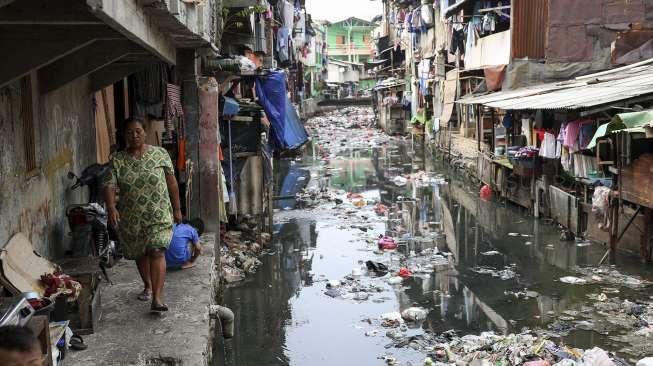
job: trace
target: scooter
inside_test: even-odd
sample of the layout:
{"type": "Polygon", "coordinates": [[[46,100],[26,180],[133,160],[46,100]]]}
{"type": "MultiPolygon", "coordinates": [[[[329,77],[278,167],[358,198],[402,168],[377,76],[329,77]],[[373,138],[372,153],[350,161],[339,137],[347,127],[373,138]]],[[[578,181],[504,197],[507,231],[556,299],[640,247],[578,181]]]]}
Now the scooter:
{"type": "Polygon", "coordinates": [[[71,232],[72,240],[72,249],[70,254],[75,257],[90,256],[98,258],[100,267],[105,278],[110,283],[106,269],[112,267],[120,258],[118,241],[116,236],[108,224],[108,217],[105,207],[103,192],[103,180],[110,172],[109,164],[94,164],[87,167],[79,177],[72,172],[68,172],[68,179],[76,181],[71,187],[71,191],[86,185],[89,189],[89,201],[85,204],[71,204],[66,209],[66,214],[71,232]]]}

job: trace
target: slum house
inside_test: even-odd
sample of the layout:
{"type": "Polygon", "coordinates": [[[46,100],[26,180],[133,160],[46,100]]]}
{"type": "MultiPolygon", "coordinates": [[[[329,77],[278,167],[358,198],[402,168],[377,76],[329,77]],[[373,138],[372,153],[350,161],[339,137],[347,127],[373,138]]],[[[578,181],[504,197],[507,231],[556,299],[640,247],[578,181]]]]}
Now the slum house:
{"type": "Polygon", "coordinates": [[[362,88],[362,84],[366,79],[364,73],[364,64],[355,62],[343,61],[329,58],[327,66],[327,78],[326,80],[328,89],[327,98],[334,99],[343,99],[348,97],[352,98],[357,96],[362,88]]]}
{"type": "MultiPolygon", "coordinates": [[[[435,47],[435,37],[437,29],[434,22],[433,4],[424,4],[414,1],[384,1],[384,9],[379,26],[375,31],[376,47],[376,59],[368,65],[377,79],[377,98],[375,102],[375,108],[391,106],[398,112],[399,108],[403,109],[407,116],[403,126],[399,126],[398,129],[423,135],[424,125],[433,115],[432,98],[424,98],[424,95],[431,96],[433,87],[433,79],[428,77],[429,71],[422,59],[430,60],[436,56],[435,47]],[[395,83],[394,79],[402,79],[404,87],[402,91],[398,90],[387,92],[386,85],[395,83]],[[382,96],[389,99],[378,99],[382,96]],[[422,71],[422,76],[417,75],[422,71]]],[[[385,121],[381,123],[387,125],[385,121]]]]}
{"type": "MultiPolygon", "coordinates": [[[[24,232],[38,251],[49,258],[61,255],[66,250],[67,236],[65,209],[68,204],[85,202],[85,194],[68,190],[70,183],[66,175],[69,171],[79,173],[90,164],[107,162],[112,144],[121,144],[120,132],[124,119],[134,116],[141,104],[127,77],[143,70],[158,70],[169,73],[171,66],[175,66],[174,73],[165,80],[179,80],[171,90],[185,90],[183,98],[169,108],[184,111],[187,157],[196,164],[195,175],[200,173],[198,140],[200,136],[194,48],[209,47],[215,36],[213,2],[197,5],[193,3],[173,2],[177,10],[166,7],[136,5],[133,1],[72,1],[63,6],[57,2],[42,0],[29,2],[3,2],[0,15],[3,19],[2,41],[9,52],[3,63],[0,85],[2,89],[3,167],[0,214],[3,218],[0,233],[0,243],[5,244],[14,233],[24,232]]],[[[159,117],[163,116],[165,87],[159,79],[137,86],[155,89],[159,94],[159,117]]],[[[200,214],[200,179],[195,179],[192,200],[188,209],[200,214]]]]}
{"type": "MultiPolygon", "coordinates": [[[[506,132],[499,123],[505,117],[501,110],[486,107],[473,108],[469,105],[455,103],[457,99],[468,94],[512,89],[539,82],[565,79],[641,60],[650,52],[650,5],[640,2],[612,2],[590,3],[575,2],[571,5],[576,10],[570,13],[569,4],[558,1],[538,1],[486,2],[476,1],[441,2],[386,1],[385,23],[390,24],[399,45],[407,44],[406,57],[416,56],[413,62],[406,62],[406,81],[409,87],[416,85],[417,93],[404,93],[404,104],[411,106],[413,122],[424,124],[427,136],[433,139],[436,146],[473,168],[477,165],[477,156],[505,154],[508,147],[506,132]],[[428,102],[430,98],[419,99],[425,94],[433,94],[432,108],[428,102]],[[574,39],[564,36],[572,32],[574,39]]],[[[511,166],[500,160],[492,164],[479,165],[479,176],[496,174],[499,180],[513,187],[502,194],[525,207],[534,207],[536,199],[534,181],[527,179],[519,184],[511,166]]],[[[580,233],[574,220],[561,219],[573,232],[580,233]]],[[[532,174],[533,166],[526,166],[527,171],[523,174],[532,174]]],[[[630,98],[631,105],[639,101],[635,98],[630,98]]]]}
{"type": "Polygon", "coordinates": [[[526,88],[460,99],[459,104],[477,103],[485,107],[506,111],[502,121],[492,124],[497,143],[494,155],[480,154],[478,165],[479,178],[509,199],[526,207],[534,207],[534,214],[552,217],[573,233],[610,243],[613,249],[623,237],[623,247],[641,253],[646,258],[650,258],[650,198],[644,186],[634,186],[632,178],[636,176],[645,180],[649,169],[648,159],[653,145],[645,130],[652,120],[648,111],[619,113],[651,108],[653,100],[652,58],[635,64],[558,83],[541,84],[526,88]],[[629,226],[635,219],[642,232],[629,226]],[[525,137],[526,141],[521,148],[522,142],[514,142],[525,137]]]}
{"type": "Polygon", "coordinates": [[[219,121],[220,129],[218,138],[221,163],[219,167],[223,181],[220,207],[223,230],[221,236],[225,245],[222,255],[222,274],[226,282],[239,281],[255,271],[259,263],[257,257],[270,238],[273,227],[274,196],[273,185],[274,170],[273,157],[285,154],[295,154],[308,140],[308,135],[300,120],[298,108],[309,104],[310,95],[304,93],[311,87],[303,82],[305,67],[315,56],[315,32],[308,26],[310,17],[301,3],[282,0],[276,1],[231,1],[224,3],[221,54],[204,59],[203,70],[215,79],[219,89],[218,102],[220,106],[219,121]]]}
{"type": "Polygon", "coordinates": [[[298,57],[300,61],[304,66],[304,79],[303,100],[300,109],[302,118],[306,118],[315,115],[318,111],[318,104],[322,97],[322,92],[326,83],[327,73],[327,34],[326,26],[323,22],[313,21],[309,13],[307,14],[306,29],[307,36],[306,43],[298,57]]]}
{"type": "MultiPolygon", "coordinates": [[[[439,146],[456,152],[474,161],[478,147],[475,143],[476,127],[466,115],[467,111],[455,107],[454,99],[473,91],[482,83],[484,90],[508,89],[540,81],[562,80],[612,67],[613,62],[640,61],[650,49],[650,31],[646,16],[649,5],[644,2],[576,2],[569,4],[563,1],[548,0],[528,1],[448,1],[384,0],[384,13],[378,32],[377,45],[381,54],[386,45],[395,51],[403,50],[406,58],[405,67],[406,90],[404,104],[428,136],[436,139],[439,146]],[[573,33],[574,40],[565,35],[573,33]],[[611,54],[613,41],[615,55],[611,54]],[[436,134],[441,128],[445,132],[436,134]]],[[[394,56],[392,52],[381,58],[386,60],[394,56]]]]}
{"type": "Polygon", "coordinates": [[[353,17],[338,22],[328,24],[327,29],[328,49],[329,55],[332,59],[360,63],[366,63],[371,57],[372,44],[371,39],[371,32],[376,26],[373,22],[353,17]]]}
{"type": "MultiPolygon", "coordinates": [[[[56,276],[53,260],[82,287],[74,292],[73,307],[58,314],[75,331],[83,334],[98,332],[102,289],[97,261],[86,256],[62,260],[73,248],[66,212],[70,205],[89,202],[89,192],[102,195],[97,184],[73,190],[74,181],[67,176],[69,171],[79,175],[90,165],[107,163],[110,153],[123,146],[124,121],[128,118],[143,118],[150,133],[148,143],[166,148],[175,164],[176,175],[182,187],[182,198],[185,216],[201,216],[212,231],[218,228],[218,188],[210,182],[216,181],[217,145],[210,137],[217,135],[217,104],[200,98],[198,57],[215,51],[217,5],[215,1],[189,1],[77,0],[65,2],[39,0],[35,1],[4,1],[0,3],[2,45],[7,52],[0,75],[1,156],[3,169],[0,175],[0,246],[2,250],[2,296],[34,291],[47,298],[38,277],[44,274],[56,276]]],[[[44,323],[41,316],[17,320],[17,325],[27,321],[42,336],[47,364],[55,364],[58,351],[47,335],[49,327],[56,342],[66,326],[44,323]]],[[[105,343],[120,342],[126,347],[132,340],[124,335],[130,332],[115,320],[103,322],[105,343]]],[[[174,350],[177,357],[198,363],[207,346],[198,341],[194,349],[174,350]]],[[[122,298],[117,294],[125,290],[129,279],[108,290],[109,299],[122,298]]],[[[208,293],[195,304],[204,307],[212,301],[208,293]]],[[[199,338],[208,334],[209,326],[195,333],[199,338]]],[[[96,352],[85,356],[99,355],[101,344],[94,342],[96,352]]],[[[123,351],[120,356],[126,359],[134,354],[123,351]]],[[[3,304],[14,299],[2,297],[3,304]]],[[[115,314],[126,308],[113,308],[115,314]]]]}
{"type": "Polygon", "coordinates": [[[635,62],[644,58],[647,51],[646,36],[651,34],[646,14],[651,11],[650,6],[642,2],[575,2],[571,4],[559,1],[532,1],[495,2],[463,1],[445,7],[441,1],[440,13],[450,38],[446,38],[445,45],[448,60],[453,67],[446,71],[442,99],[443,113],[439,121],[445,132],[436,135],[439,145],[475,161],[475,150],[489,149],[491,138],[487,122],[482,126],[476,126],[477,116],[474,110],[455,106],[454,100],[478,89],[487,91],[508,90],[536,83],[566,79],[608,69],[616,65],[635,62]]]}
{"type": "Polygon", "coordinates": [[[406,55],[404,48],[396,37],[396,31],[391,32],[388,18],[389,7],[388,3],[384,3],[384,12],[381,16],[376,18],[378,25],[372,32],[375,44],[374,59],[367,62],[365,68],[369,74],[377,80],[371,91],[372,95],[372,107],[376,116],[379,128],[390,134],[405,134],[408,126],[407,122],[410,118],[410,112],[406,111],[405,94],[410,96],[405,80],[405,74],[406,70],[404,62],[406,55]]]}

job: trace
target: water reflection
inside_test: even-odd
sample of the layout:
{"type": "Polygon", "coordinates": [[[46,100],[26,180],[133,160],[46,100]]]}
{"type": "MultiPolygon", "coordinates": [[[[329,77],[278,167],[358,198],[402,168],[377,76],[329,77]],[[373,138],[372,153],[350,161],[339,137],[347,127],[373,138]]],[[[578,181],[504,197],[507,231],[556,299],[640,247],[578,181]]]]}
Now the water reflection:
{"type": "MultiPolygon", "coordinates": [[[[375,257],[368,251],[361,251],[361,237],[341,228],[331,211],[308,211],[276,226],[273,249],[263,257],[264,266],[252,279],[228,288],[225,301],[236,313],[237,338],[233,340],[233,366],[372,364],[375,357],[386,352],[387,338],[363,337],[361,319],[376,318],[382,313],[420,306],[430,310],[423,327],[440,333],[454,328],[460,334],[477,333],[488,330],[503,333],[519,331],[523,328],[545,328],[565,311],[578,308],[588,302],[587,294],[601,290],[599,285],[573,286],[560,283],[557,279],[570,274],[574,266],[595,265],[605,250],[601,245],[579,246],[572,242],[561,242],[556,228],[512,206],[478,200],[478,190],[439,164],[420,147],[407,142],[396,142],[379,148],[357,149],[342,148],[335,157],[315,146],[310,146],[307,155],[300,159],[280,160],[275,167],[278,174],[275,180],[279,209],[296,208],[294,195],[302,189],[328,184],[333,188],[374,197],[388,208],[388,220],[369,233],[375,236],[384,232],[399,239],[403,253],[418,252],[427,247],[451,253],[452,266],[416,276],[406,281],[401,289],[387,287],[389,300],[383,303],[356,303],[327,298],[323,293],[325,279],[338,279],[348,274],[357,263],[375,257]],[[416,179],[398,185],[393,180],[410,174],[416,179]],[[415,174],[426,169],[427,176],[415,174]]],[[[597,345],[612,349],[615,342],[597,332],[577,330],[565,337],[564,341],[580,347],[597,345]]],[[[622,271],[652,277],[643,266],[624,257],[619,264],[622,271]]],[[[424,358],[408,350],[392,349],[414,362],[424,358]]],[[[621,291],[635,298],[646,295],[621,291]]]]}
{"type": "Polygon", "coordinates": [[[262,258],[263,266],[251,280],[228,289],[225,295],[225,301],[236,314],[235,324],[239,334],[230,342],[231,349],[227,357],[230,366],[259,365],[285,365],[289,363],[285,348],[287,326],[292,323],[290,299],[299,296],[300,289],[304,286],[310,286],[314,283],[311,273],[313,260],[312,249],[316,247],[317,234],[315,221],[300,219],[275,226],[275,242],[272,250],[262,258]]]}

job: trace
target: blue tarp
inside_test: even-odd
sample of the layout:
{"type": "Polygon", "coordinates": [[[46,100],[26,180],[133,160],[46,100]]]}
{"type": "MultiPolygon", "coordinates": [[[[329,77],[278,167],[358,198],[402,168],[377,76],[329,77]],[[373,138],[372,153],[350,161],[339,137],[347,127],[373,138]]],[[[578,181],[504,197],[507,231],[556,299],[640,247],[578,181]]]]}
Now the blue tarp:
{"type": "Polygon", "coordinates": [[[298,148],[308,141],[308,135],[287,96],[285,81],[285,75],[283,72],[271,71],[268,75],[257,78],[256,83],[257,94],[268,119],[271,125],[270,140],[275,150],[290,150],[298,148]]]}
{"type": "Polygon", "coordinates": [[[287,97],[286,99],[286,122],[284,130],[284,139],[289,149],[295,149],[300,147],[308,141],[308,134],[297,113],[296,110],[287,97]]]}

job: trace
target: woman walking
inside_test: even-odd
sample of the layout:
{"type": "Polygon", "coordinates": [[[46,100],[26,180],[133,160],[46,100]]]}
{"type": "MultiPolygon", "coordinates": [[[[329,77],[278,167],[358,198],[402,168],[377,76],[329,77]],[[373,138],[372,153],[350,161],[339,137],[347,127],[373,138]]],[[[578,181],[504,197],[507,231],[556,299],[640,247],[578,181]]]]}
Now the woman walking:
{"type": "Polygon", "coordinates": [[[162,300],[162,292],[166,270],[165,253],[171,240],[173,219],[179,224],[182,220],[178,187],[170,157],[165,149],[145,144],[146,134],[141,121],[131,119],[126,122],[126,150],[116,153],[111,160],[112,173],[107,179],[105,192],[109,223],[117,228],[125,257],[136,261],[145,288],[139,299],[146,301],[151,298],[151,311],[162,312],[169,310],[162,300]],[[116,203],[116,188],[119,193],[119,199],[116,203]]]}

